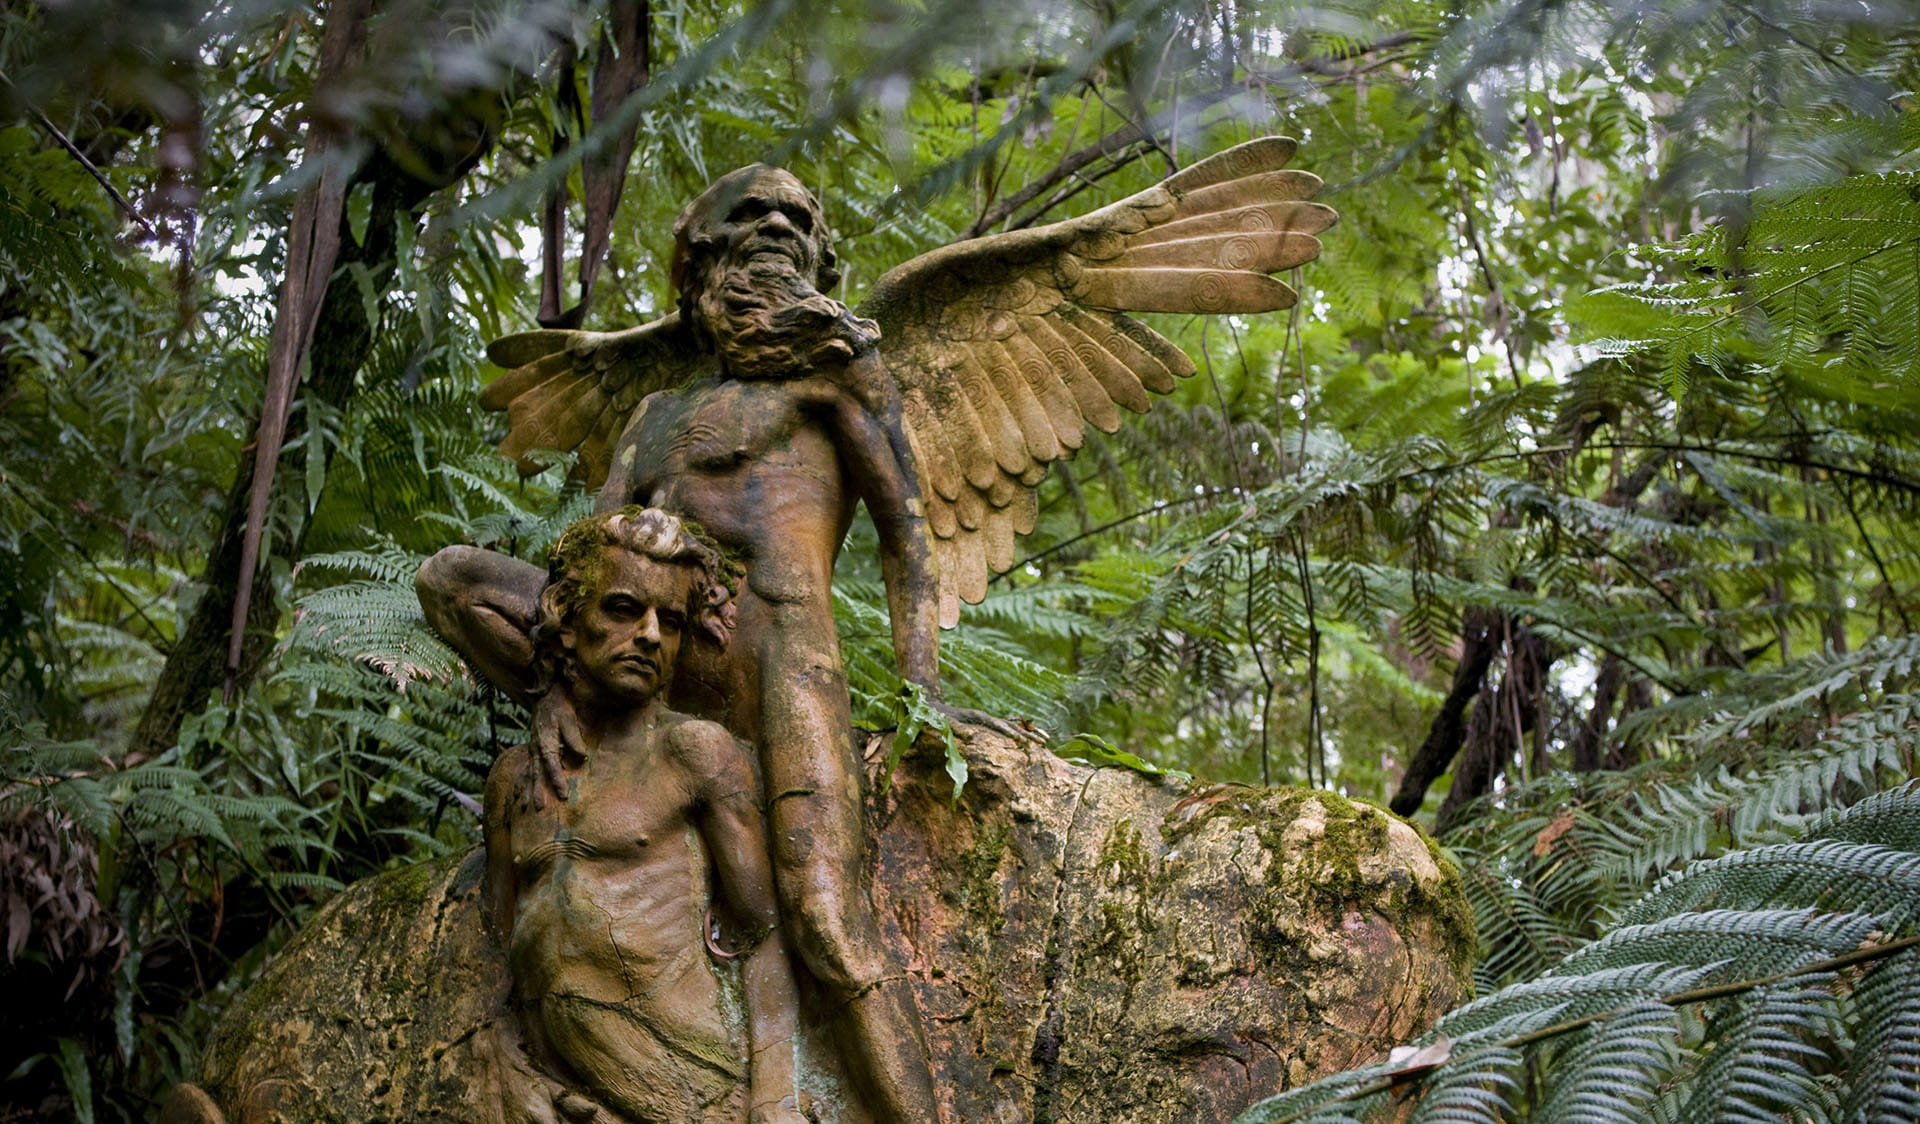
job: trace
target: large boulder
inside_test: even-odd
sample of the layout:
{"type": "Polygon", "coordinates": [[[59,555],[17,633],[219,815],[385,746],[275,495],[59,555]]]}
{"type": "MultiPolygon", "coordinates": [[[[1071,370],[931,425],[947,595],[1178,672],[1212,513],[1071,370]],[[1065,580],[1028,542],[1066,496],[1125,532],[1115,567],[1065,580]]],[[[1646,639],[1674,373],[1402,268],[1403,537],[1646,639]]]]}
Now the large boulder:
{"type": "MultiPolygon", "coordinates": [[[[1471,921],[1457,877],[1413,827],[1383,811],[1322,792],[1225,786],[1195,790],[1121,769],[1087,767],[983,730],[962,731],[972,775],[957,801],[937,755],[910,756],[870,798],[874,900],[884,931],[915,983],[931,1041],[938,1085],[952,1121],[1223,1122],[1262,1097],[1384,1053],[1458,1002],[1470,985],[1471,921]]],[[[504,958],[481,924],[481,860],[477,852],[386,874],[349,888],[317,915],[226,1014],[205,1054],[201,1086],[235,1124],[407,1121],[519,1124],[529,1116],[510,1102],[538,1084],[513,1044],[504,958]]],[[[849,1124],[866,1116],[844,1099],[817,1041],[812,1051],[821,1117],[849,1124]]]]}

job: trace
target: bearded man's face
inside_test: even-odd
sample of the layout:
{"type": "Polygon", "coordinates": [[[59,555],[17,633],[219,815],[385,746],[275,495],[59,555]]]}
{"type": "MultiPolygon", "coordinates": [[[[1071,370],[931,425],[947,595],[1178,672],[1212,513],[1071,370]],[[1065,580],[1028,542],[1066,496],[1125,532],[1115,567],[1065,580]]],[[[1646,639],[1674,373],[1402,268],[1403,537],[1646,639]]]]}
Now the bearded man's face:
{"type": "Polygon", "coordinates": [[[744,268],[757,259],[782,258],[802,277],[811,281],[817,272],[820,254],[817,204],[803,186],[792,175],[773,169],[762,169],[748,179],[722,215],[703,225],[724,270],[744,268]]]}
{"type": "Polygon", "coordinates": [[[682,307],[695,329],[705,335],[731,373],[748,377],[776,377],[798,374],[824,363],[842,361],[871,348],[879,336],[875,325],[851,316],[844,306],[821,294],[835,280],[827,247],[827,235],[816,201],[792,174],[755,165],[725,175],[688,206],[675,230],[680,247],[674,276],[683,293],[682,307]]]}

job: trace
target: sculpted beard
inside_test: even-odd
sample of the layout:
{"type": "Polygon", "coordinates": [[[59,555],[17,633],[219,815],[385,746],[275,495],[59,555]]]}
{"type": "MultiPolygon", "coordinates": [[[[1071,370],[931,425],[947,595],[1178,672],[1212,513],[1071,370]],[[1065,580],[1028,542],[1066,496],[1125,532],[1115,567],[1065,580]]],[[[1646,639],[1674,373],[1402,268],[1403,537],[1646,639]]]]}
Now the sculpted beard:
{"type": "Polygon", "coordinates": [[[743,261],[715,260],[697,273],[702,279],[695,292],[687,294],[695,324],[708,337],[731,373],[741,377],[774,377],[798,375],[822,364],[844,362],[875,347],[880,335],[877,324],[854,316],[843,304],[821,294],[793,261],[784,256],[760,254],[743,261]]]}

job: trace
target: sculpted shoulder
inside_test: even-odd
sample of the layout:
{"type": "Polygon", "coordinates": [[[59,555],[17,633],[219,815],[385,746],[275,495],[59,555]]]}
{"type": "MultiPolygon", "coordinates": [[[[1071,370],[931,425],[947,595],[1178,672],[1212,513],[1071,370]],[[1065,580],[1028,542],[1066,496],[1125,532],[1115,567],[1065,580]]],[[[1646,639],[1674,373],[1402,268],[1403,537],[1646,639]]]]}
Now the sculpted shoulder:
{"type": "Polygon", "coordinates": [[[484,805],[487,816],[504,815],[507,809],[506,801],[514,796],[519,781],[527,775],[530,766],[529,749],[525,744],[516,744],[503,749],[489,770],[485,788],[484,805]]]}
{"type": "Polygon", "coordinates": [[[663,722],[668,736],[669,752],[693,780],[697,788],[706,789],[715,785],[749,792],[755,785],[753,760],[747,748],[721,724],[670,711],[671,717],[663,722]]]}

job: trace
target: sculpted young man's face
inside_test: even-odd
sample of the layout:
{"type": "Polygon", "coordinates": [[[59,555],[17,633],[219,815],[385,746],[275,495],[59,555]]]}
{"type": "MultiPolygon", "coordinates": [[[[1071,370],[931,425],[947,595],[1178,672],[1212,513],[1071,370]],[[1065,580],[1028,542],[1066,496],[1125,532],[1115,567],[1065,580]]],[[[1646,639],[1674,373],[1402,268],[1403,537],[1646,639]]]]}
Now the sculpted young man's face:
{"type": "Polygon", "coordinates": [[[687,624],[686,611],[695,576],[693,567],[657,561],[625,548],[609,547],[600,552],[590,594],[560,631],[560,641],[572,656],[572,679],[589,704],[637,706],[660,691],[672,672],[687,624]]]}

